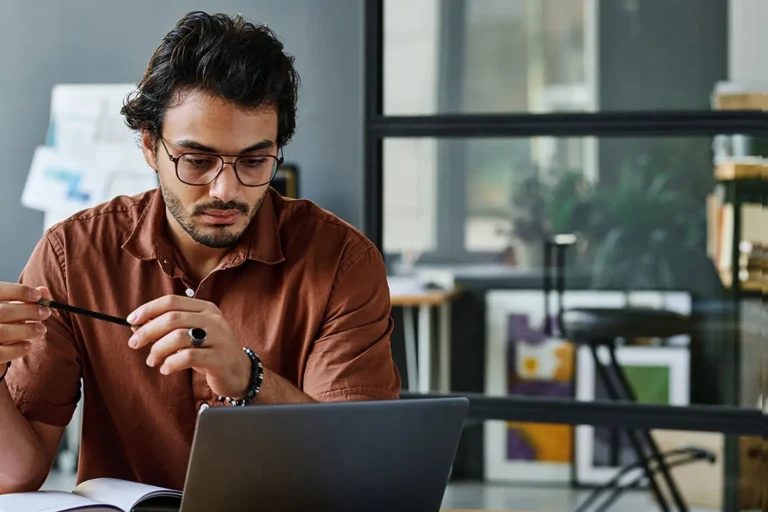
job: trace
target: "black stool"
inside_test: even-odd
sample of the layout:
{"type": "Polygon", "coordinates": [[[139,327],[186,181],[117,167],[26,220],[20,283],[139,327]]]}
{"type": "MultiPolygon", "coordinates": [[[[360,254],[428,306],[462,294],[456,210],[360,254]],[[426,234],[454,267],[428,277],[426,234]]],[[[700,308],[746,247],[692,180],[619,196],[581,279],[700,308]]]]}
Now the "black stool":
{"type": "MultiPolygon", "coordinates": [[[[665,338],[690,333],[691,329],[688,317],[669,311],[645,309],[574,308],[562,312],[562,326],[568,339],[577,345],[584,345],[590,348],[595,364],[597,375],[612,400],[636,401],[637,399],[626,376],[616,358],[615,343],[617,338],[665,338]],[[607,365],[602,364],[598,355],[598,349],[602,346],[607,348],[610,358],[607,365]]],[[[661,507],[665,512],[669,512],[670,508],[654,477],[653,471],[658,469],[666,483],[676,507],[682,512],[687,512],[688,508],[682,497],[676,484],[669,471],[669,466],[655,441],[648,430],[638,430],[626,431],[633,450],[637,458],[637,466],[641,467],[661,507]],[[652,453],[647,457],[644,446],[652,453]]]]}

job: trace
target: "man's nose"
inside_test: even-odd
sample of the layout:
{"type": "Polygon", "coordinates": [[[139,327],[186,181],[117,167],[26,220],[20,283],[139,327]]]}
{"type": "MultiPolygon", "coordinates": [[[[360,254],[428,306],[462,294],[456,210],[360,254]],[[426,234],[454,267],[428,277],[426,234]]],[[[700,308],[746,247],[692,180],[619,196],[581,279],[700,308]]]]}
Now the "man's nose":
{"type": "Polygon", "coordinates": [[[227,202],[237,197],[241,185],[235,171],[234,162],[225,162],[220,172],[216,178],[209,186],[209,196],[222,201],[227,202]]]}

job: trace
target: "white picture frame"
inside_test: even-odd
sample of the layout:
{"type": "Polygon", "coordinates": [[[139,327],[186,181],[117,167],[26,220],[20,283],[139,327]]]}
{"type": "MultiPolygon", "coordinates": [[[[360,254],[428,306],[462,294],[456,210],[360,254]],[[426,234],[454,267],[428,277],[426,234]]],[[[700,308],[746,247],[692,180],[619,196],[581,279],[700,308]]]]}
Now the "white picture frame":
{"type": "MultiPolygon", "coordinates": [[[[505,396],[509,394],[507,386],[509,371],[506,354],[508,346],[508,319],[511,314],[527,314],[531,326],[541,326],[544,315],[544,293],[540,290],[492,290],[486,293],[486,323],[485,394],[491,396],[505,396]]],[[[505,482],[567,484],[572,482],[574,470],[574,459],[578,445],[574,431],[571,435],[573,455],[569,460],[560,462],[544,462],[532,460],[511,459],[506,456],[509,435],[507,422],[496,420],[484,421],[484,480],[491,482],[505,482]]],[[[691,297],[687,292],[636,291],[632,292],[585,290],[566,290],[563,295],[563,308],[584,307],[638,307],[663,308],[689,315],[691,308],[691,297]]],[[[554,292],[549,295],[549,315],[556,315],[558,311],[558,296],[554,292]]],[[[675,338],[674,345],[685,346],[688,341],[688,336],[675,338]]],[[[574,378],[572,398],[576,395],[576,383],[574,378]]]]}
{"type": "MultiPolygon", "coordinates": [[[[664,367],[669,369],[667,404],[677,406],[689,405],[690,395],[690,352],[687,346],[621,346],[616,349],[617,362],[623,367],[664,367]]],[[[616,467],[594,463],[599,449],[596,439],[596,428],[588,425],[581,425],[576,427],[574,458],[575,472],[574,479],[577,484],[590,486],[607,483],[618,474],[621,466],[616,467]]],[[[582,346],[577,350],[576,399],[582,401],[594,401],[598,377],[596,373],[594,358],[589,347],[582,346]]],[[[623,475],[619,481],[619,485],[626,485],[642,476],[642,470],[638,468],[623,475]]],[[[604,365],[609,361],[609,351],[604,347],[600,347],[597,355],[604,365]]],[[[629,451],[629,447],[625,447],[624,451],[629,451]]]]}

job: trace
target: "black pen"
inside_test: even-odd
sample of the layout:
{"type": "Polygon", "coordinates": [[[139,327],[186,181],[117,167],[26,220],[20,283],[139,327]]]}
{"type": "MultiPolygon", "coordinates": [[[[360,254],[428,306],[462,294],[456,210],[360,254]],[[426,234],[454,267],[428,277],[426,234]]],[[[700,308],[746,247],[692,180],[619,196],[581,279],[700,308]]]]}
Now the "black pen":
{"type": "Polygon", "coordinates": [[[43,306],[70,312],[109,322],[128,327],[139,327],[131,324],[125,319],[73,306],[66,304],[48,300],[46,299],[41,299],[36,303],[43,306]]]}

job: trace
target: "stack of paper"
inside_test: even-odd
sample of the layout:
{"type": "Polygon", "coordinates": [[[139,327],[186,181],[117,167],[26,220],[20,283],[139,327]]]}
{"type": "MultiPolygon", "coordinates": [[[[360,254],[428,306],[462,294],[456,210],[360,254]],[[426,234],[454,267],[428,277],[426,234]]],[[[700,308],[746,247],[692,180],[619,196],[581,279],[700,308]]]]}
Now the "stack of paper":
{"type": "Polygon", "coordinates": [[[56,85],[52,92],[50,121],[46,143],[35,150],[21,201],[24,206],[45,212],[45,229],[75,213],[106,201],[118,195],[132,195],[156,187],[157,181],[154,171],[146,164],[136,135],[125,124],[120,111],[126,96],[136,87],[131,84],[56,85]]]}

